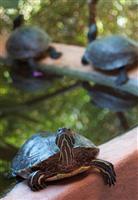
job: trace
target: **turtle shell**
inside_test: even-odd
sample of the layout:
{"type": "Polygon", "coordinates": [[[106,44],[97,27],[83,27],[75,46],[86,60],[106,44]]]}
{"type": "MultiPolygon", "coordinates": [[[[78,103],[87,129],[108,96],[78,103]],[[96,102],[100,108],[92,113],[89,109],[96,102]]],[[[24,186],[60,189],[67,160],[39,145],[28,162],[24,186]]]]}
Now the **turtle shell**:
{"type": "Polygon", "coordinates": [[[85,84],[84,86],[88,91],[90,95],[92,98],[92,103],[93,103],[97,106],[101,108],[107,108],[115,112],[117,112],[126,111],[126,110],[131,108],[137,105],[138,103],[138,97],[134,95],[130,94],[129,93],[120,91],[113,88],[107,87],[108,86],[104,86],[97,84],[93,85],[95,86],[87,85],[85,84]]]}
{"type": "MultiPolygon", "coordinates": [[[[14,158],[12,162],[11,169],[12,167],[12,176],[14,176],[18,175],[24,178],[27,178],[30,173],[31,169],[31,168],[36,166],[44,161],[50,160],[54,158],[59,152],[59,148],[58,147],[55,143],[56,137],[57,134],[55,133],[44,132],[42,133],[36,134],[26,141],[20,149],[17,154],[14,158]]],[[[90,140],[79,134],[75,134],[75,142],[74,147],[75,149],[82,148],[82,150],[86,148],[90,151],[90,148],[94,158],[97,155],[99,151],[99,150],[90,140]]]]}
{"type": "Polygon", "coordinates": [[[132,65],[133,64],[138,62],[138,44],[134,41],[122,36],[114,35],[113,36],[109,36],[101,39],[98,39],[90,43],[87,48],[84,54],[84,56],[89,63],[90,63],[96,68],[103,70],[112,70],[120,68],[124,66],[132,65]]]}
{"type": "Polygon", "coordinates": [[[10,36],[6,44],[7,52],[10,57],[14,59],[21,59],[34,58],[40,57],[48,48],[51,41],[51,40],[47,33],[37,27],[32,27],[28,26],[24,27],[16,28],[10,36]]]}

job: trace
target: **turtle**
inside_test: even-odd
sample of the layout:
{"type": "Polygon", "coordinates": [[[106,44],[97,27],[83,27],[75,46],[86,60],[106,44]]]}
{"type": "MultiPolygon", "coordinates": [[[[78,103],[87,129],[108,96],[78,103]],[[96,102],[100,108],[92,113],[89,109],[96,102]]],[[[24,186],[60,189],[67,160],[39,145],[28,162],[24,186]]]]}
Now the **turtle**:
{"type": "Polygon", "coordinates": [[[48,55],[53,59],[57,59],[61,57],[62,53],[57,51],[54,47],[50,45],[51,43],[51,39],[49,35],[43,30],[40,28],[36,26],[22,26],[24,21],[23,15],[19,15],[14,19],[13,24],[13,31],[9,37],[6,43],[6,48],[8,57],[16,66],[16,62],[20,61],[21,62],[27,62],[25,63],[29,65],[32,70],[36,69],[37,63],[36,61],[48,55]]]}
{"type": "Polygon", "coordinates": [[[90,140],[69,128],[61,127],[56,132],[52,133],[47,131],[35,134],[28,139],[23,145],[17,153],[15,157],[13,158],[11,166],[11,172],[12,176],[18,179],[23,179],[27,180],[28,185],[32,191],[37,191],[45,188],[48,182],[67,178],[86,171],[92,168],[100,172],[106,185],[113,186],[116,182],[116,175],[115,170],[113,164],[107,161],[97,158],[99,152],[99,148],[94,145],[90,140]]]}
{"type": "Polygon", "coordinates": [[[111,87],[98,84],[91,85],[90,83],[84,81],[82,84],[84,89],[85,88],[88,92],[91,97],[92,97],[91,102],[97,106],[98,107],[102,108],[106,108],[114,112],[123,112],[137,105],[138,103],[138,97],[134,95],[124,91],[118,90],[120,89],[111,88],[111,87]]]}
{"type": "Polygon", "coordinates": [[[108,71],[110,72],[115,71],[119,72],[119,73],[115,81],[116,86],[120,86],[124,84],[128,81],[128,77],[126,72],[126,68],[134,66],[138,64],[138,44],[133,40],[123,36],[119,35],[113,35],[104,37],[99,39],[93,40],[93,32],[91,37],[90,35],[90,30],[89,33],[89,37],[88,38],[90,43],[88,45],[85,51],[81,61],[84,66],[88,64],[91,64],[95,69],[100,70],[104,72],[108,71]]]}

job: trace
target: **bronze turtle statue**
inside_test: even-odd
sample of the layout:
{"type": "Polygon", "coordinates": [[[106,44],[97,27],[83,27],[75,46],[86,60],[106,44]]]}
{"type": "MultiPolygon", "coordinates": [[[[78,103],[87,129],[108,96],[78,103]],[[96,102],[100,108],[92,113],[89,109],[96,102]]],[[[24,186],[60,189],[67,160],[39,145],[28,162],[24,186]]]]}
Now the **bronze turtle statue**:
{"type": "Polygon", "coordinates": [[[58,180],[73,176],[88,170],[92,168],[96,168],[100,172],[103,177],[105,184],[111,186],[115,184],[116,180],[116,176],[113,164],[107,161],[102,160],[97,158],[99,152],[99,148],[94,145],[90,140],[81,135],[74,132],[70,129],[66,128],[59,128],[56,133],[50,133],[48,132],[36,134],[26,141],[17,154],[13,160],[11,165],[12,171],[12,176],[19,178],[26,179],[29,187],[34,191],[40,190],[46,187],[47,183],[50,181],[58,180]]]}

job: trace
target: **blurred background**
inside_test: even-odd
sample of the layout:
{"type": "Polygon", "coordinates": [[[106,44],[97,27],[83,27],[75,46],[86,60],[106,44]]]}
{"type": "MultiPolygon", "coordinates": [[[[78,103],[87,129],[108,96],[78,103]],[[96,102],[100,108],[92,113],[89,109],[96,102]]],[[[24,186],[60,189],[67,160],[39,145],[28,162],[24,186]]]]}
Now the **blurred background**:
{"type": "MultiPolygon", "coordinates": [[[[98,145],[105,142],[123,132],[123,130],[118,119],[115,114],[106,109],[100,109],[90,103],[90,98],[85,90],[81,88],[77,88],[64,94],[61,94],[46,101],[44,100],[27,108],[21,106],[17,112],[7,108],[14,108],[18,104],[22,103],[28,100],[32,100],[40,95],[52,92],[58,89],[72,84],[76,81],[67,77],[59,79],[52,84],[50,88],[36,93],[30,93],[19,90],[13,87],[11,78],[7,67],[0,67],[0,193],[7,187],[8,187],[11,181],[6,179],[6,174],[9,168],[11,160],[20,146],[28,137],[37,132],[46,130],[55,131],[57,128],[65,126],[69,127],[77,131],[91,139],[94,143],[98,145]]],[[[0,34],[10,33],[12,29],[12,22],[16,15],[23,14],[28,25],[36,25],[44,29],[52,38],[54,42],[56,42],[81,46],[86,46],[87,42],[87,38],[86,37],[88,29],[88,6],[86,0],[25,0],[0,0],[0,34]]],[[[138,40],[138,0],[116,0],[112,1],[106,0],[99,0],[97,7],[97,15],[98,37],[113,34],[117,34],[126,35],[134,40],[138,40]]],[[[125,113],[130,127],[132,127],[136,125],[138,121],[138,107],[134,107],[125,113]]]]}

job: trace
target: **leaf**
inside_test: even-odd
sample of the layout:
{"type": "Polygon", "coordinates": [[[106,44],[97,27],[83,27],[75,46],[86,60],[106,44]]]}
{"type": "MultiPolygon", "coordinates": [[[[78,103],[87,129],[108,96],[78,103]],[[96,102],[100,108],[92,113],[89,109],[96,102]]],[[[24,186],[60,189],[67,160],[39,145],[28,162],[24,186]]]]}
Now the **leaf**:
{"type": "Polygon", "coordinates": [[[16,8],[18,5],[19,0],[0,0],[0,7],[9,8],[16,8]]]}

